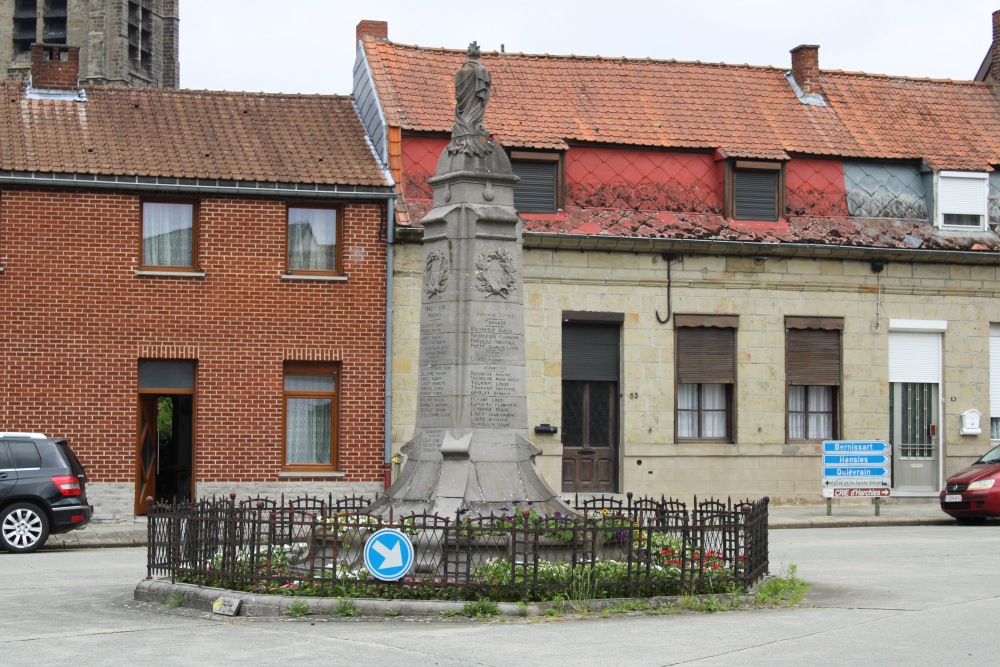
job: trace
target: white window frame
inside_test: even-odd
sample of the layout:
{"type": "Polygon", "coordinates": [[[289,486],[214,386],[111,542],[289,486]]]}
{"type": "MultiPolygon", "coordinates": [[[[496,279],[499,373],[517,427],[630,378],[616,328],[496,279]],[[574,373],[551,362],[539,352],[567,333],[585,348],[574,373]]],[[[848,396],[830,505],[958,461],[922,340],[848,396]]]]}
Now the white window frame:
{"type": "Polygon", "coordinates": [[[980,231],[987,228],[989,214],[988,204],[989,186],[989,175],[985,172],[973,172],[941,171],[936,174],[936,224],[939,228],[953,230],[965,230],[980,231]],[[981,216],[981,222],[978,226],[966,225],[949,225],[944,223],[945,214],[958,214],[977,215],[981,216]],[[974,190],[975,180],[981,184],[981,196],[977,193],[965,192],[959,201],[953,201],[947,194],[949,184],[964,189],[968,188],[974,190]]]}
{"type": "Polygon", "coordinates": [[[990,323],[990,343],[989,347],[990,353],[990,413],[989,418],[991,429],[991,444],[1000,444],[1000,439],[992,438],[994,420],[1000,419],[1000,323],[990,323]]]}

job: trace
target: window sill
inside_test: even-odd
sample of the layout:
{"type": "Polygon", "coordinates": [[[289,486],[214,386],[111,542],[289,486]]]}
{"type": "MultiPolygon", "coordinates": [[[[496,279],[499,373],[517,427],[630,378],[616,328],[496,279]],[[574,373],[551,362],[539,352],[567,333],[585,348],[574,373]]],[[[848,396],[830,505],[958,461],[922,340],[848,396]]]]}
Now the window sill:
{"type": "Polygon", "coordinates": [[[152,270],[136,269],[134,273],[138,276],[176,277],[183,278],[203,278],[207,275],[205,271],[170,271],[152,270]]]}
{"type": "Polygon", "coordinates": [[[279,479],[310,478],[341,478],[346,476],[345,472],[325,471],[281,471],[277,474],[279,479]]]}
{"type": "Polygon", "coordinates": [[[941,233],[950,234],[970,236],[981,236],[990,232],[990,230],[982,227],[962,226],[953,226],[939,225],[938,229],[941,233]]]}
{"type": "Polygon", "coordinates": [[[339,276],[311,275],[282,273],[280,276],[281,280],[294,281],[311,281],[334,282],[347,282],[347,276],[339,276]]]}

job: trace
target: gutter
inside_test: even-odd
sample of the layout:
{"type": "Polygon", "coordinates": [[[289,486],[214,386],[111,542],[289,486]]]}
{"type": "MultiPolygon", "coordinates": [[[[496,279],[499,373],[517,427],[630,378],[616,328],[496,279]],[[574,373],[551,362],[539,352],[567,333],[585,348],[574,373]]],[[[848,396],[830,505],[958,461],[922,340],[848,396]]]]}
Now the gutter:
{"type": "Polygon", "coordinates": [[[393,199],[396,195],[394,186],[362,186],[246,181],[218,179],[185,179],[179,178],[42,172],[0,171],[0,185],[13,185],[43,187],[50,186],[180,193],[195,193],[264,196],[293,196],[299,198],[346,199],[393,199]]]}
{"type": "MultiPolygon", "coordinates": [[[[658,254],[666,253],[679,254],[780,258],[836,259],[868,262],[927,263],[990,266],[1000,266],[1000,251],[975,251],[908,248],[886,248],[867,246],[851,246],[807,243],[760,243],[741,241],[694,239],[670,239],[619,237],[602,235],[558,234],[525,232],[523,236],[524,248],[586,251],[590,250],[658,254]]],[[[399,242],[420,243],[423,229],[412,227],[398,230],[399,242]]]]}
{"type": "Polygon", "coordinates": [[[392,482],[391,439],[392,417],[391,413],[392,403],[392,384],[393,376],[392,372],[393,350],[393,285],[395,210],[395,199],[388,199],[386,208],[387,216],[386,238],[387,242],[386,302],[385,380],[384,435],[384,488],[388,491],[392,482]]]}

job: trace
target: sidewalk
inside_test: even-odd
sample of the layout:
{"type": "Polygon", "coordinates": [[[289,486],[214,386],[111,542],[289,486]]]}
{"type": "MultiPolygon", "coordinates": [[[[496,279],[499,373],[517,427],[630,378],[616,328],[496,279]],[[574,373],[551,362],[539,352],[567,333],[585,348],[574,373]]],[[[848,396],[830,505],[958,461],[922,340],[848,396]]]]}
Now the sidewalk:
{"type": "MultiPolygon", "coordinates": [[[[875,504],[854,504],[834,505],[830,517],[827,513],[826,503],[795,506],[770,506],[769,511],[769,528],[774,529],[856,527],[951,524],[956,521],[941,511],[937,498],[901,498],[881,503],[879,516],[875,515],[875,504]]],[[[138,517],[132,522],[95,521],[84,528],[69,533],[49,536],[45,549],[108,547],[125,547],[146,545],[147,539],[147,525],[144,517],[138,517]]]]}

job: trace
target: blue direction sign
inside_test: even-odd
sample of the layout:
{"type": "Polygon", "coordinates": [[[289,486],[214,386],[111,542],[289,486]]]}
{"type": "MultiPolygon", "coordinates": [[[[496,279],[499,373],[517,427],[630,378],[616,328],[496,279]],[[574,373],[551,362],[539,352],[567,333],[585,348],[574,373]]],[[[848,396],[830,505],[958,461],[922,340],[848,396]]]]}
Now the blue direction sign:
{"type": "Polygon", "coordinates": [[[850,467],[838,467],[834,468],[828,467],[824,467],[824,477],[884,477],[889,475],[889,468],[886,466],[852,466],[850,467]]]}
{"type": "Polygon", "coordinates": [[[829,466],[877,465],[882,466],[889,464],[891,461],[890,457],[883,454],[826,454],[824,457],[824,465],[829,466]]]}
{"type": "Polygon", "coordinates": [[[825,497],[872,495],[887,495],[891,484],[891,445],[883,441],[823,441],[822,491],[825,497]]]}
{"type": "Polygon", "coordinates": [[[407,573],[413,564],[414,556],[414,550],[412,542],[405,534],[398,530],[387,528],[376,532],[370,537],[365,546],[363,555],[366,569],[375,577],[384,581],[394,581],[399,579],[407,573]]]}
{"type": "Polygon", "coordinates": [[[883,441],[823,441],[823,450],[824,454],[852,454],[875,453],[887,454],[891,449],[891,445],[883,441]]]}

